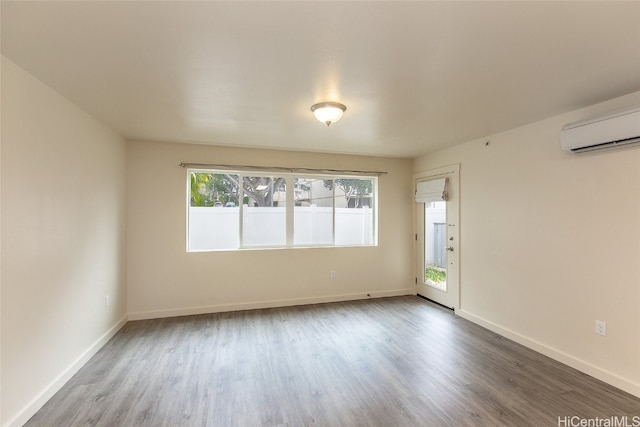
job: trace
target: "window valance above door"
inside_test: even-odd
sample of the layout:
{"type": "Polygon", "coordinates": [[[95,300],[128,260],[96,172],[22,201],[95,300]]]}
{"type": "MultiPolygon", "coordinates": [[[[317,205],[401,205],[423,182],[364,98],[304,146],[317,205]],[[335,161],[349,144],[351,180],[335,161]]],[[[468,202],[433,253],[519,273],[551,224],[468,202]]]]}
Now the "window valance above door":
{"type": "Polygon", "coordinates": [[[437,179],[421,181],[417,182],[415,197],[415,201],[419,203],[425,203],[437,201],[445,201],[448,199],[447,190],[447,178],[441,178],[437,179]]]}

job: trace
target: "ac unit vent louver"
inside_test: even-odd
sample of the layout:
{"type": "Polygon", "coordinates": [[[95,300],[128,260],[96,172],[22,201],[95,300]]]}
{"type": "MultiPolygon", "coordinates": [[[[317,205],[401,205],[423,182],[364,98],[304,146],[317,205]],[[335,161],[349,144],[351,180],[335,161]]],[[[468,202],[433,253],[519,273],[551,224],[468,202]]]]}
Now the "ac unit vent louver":
{"type": "Polygon", "coordinates": [[[566,124],[562,129],[560,137],[561,146],[562,150],[574,153],[579,153],[597,150],[608,149],[640,143],[640,106],[616,112],[594,119],[566,124]]]}

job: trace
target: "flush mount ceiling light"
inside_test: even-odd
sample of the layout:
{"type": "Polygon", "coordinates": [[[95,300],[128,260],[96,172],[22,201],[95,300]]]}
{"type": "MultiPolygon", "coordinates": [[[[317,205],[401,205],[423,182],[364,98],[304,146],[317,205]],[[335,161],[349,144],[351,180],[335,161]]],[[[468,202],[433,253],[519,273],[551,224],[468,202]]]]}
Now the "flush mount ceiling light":
{"type": "Polygon", "coordinates": [[[318,121],[324,123],[328,126],[333,123],[341,119],[343,113],[346,109],[346,106],[342,104],[334,102],[321,102],[311,106],[311,110],[318,121]]]}

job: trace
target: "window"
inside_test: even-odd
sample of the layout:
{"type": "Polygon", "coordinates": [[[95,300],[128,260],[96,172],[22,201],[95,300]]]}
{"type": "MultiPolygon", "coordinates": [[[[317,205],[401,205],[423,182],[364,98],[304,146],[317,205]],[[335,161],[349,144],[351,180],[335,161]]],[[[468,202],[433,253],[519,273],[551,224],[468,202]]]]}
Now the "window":
{"type": "Polygon", "coordinates": [[[243,192],[244,190],[242,217],[242,241],[244,247],[265,246],[281,246],[286,245],[286,178],[281,177],[249,176],[243,176],[243,192]]]}
{"type": "Polygon", "coordinates": [[[374,221],[373,210],[373,196],[374,180],[370,178],[337,178],[333,180],[335,188],[334,202],[336,207],[335,245],[368,245],[372,244],[374,238],[373,233],[373,225],[374,221]]]}
{"type": "Polygon", "coordinates": [[[337,246],[376,246],[375,200],[377,177],[350,177],[297,174],[267,174],[238,171],[214,171],[189,169],[187,251],[231,250],[250,248],[337,246]]]}
{"type": "Polygon", "coordinates": [[[294,181],[294,198],[295,202],[294,213],[294,245],[333,245],[334,218],[332,181],[331,179],[296,177],[294,181]]]}
{"type": "Polygon", "coordinates": [[[190,172],[189,199],[189,216],[188,250],[193,251],[235,249],[239,247],[239,199],[240,175],[234,174],[199,172],[190,172]]]}

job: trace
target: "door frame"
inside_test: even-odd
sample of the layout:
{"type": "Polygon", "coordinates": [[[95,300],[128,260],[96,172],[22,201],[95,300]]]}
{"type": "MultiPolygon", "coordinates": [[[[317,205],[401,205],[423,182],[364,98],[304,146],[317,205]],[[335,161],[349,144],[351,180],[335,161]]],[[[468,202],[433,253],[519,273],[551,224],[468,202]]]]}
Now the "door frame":
{"type": "MultiPolygon", "coordinates": [[[[450,178],[447,185],[450,198],[447,204],[447,238],[453,237],[454,252],[447,253],[447,292],[451,294],[445,306],[449,307],[456,311],[460,310],[461,293],[460,272],[460,254],[461,250],[460,233],[460,164],[458,163],[413,174],[413,187],[414,195],[419,181],[441,178],[450,178]]],[[[414,253],[415,293],[418,294],[418,280],[424,281],[424,272],[421,272],[424,261],[419,259],[424,250],[419,248],[419,244],[424,245],[424,235],[419,239],[420,233],[424,234],[424,224],[419,224],[418,221],[424,221],[424,212],[420,215],[417,210],[424,203],[418,203],[414,201],[413,215],[414,233],[415,238],[414,253]]],[[[435,302],[440,303],[436,298],[432,298],[435,302]]],[[[430,295],[422,295],[430,299],[430,295]]]]}

